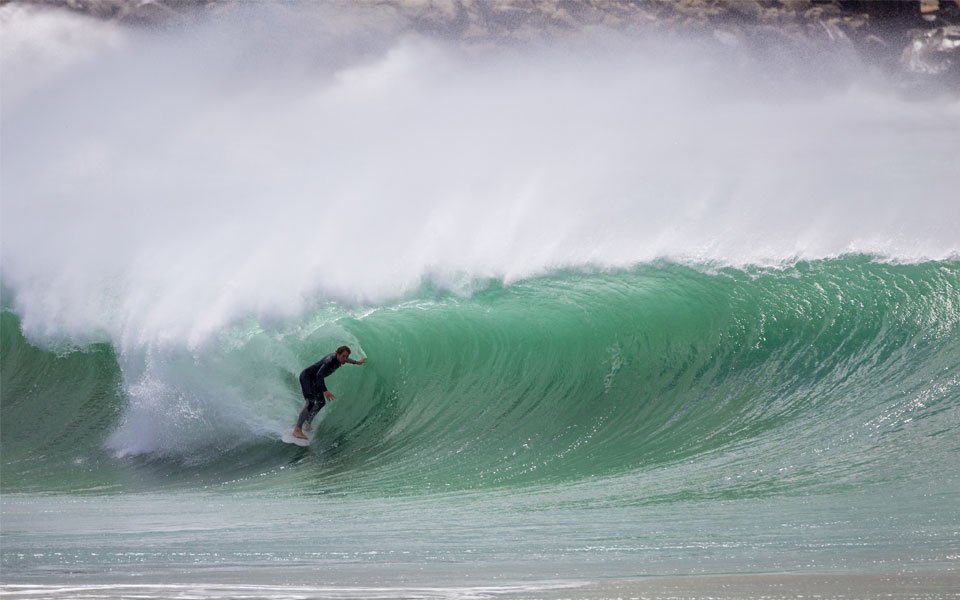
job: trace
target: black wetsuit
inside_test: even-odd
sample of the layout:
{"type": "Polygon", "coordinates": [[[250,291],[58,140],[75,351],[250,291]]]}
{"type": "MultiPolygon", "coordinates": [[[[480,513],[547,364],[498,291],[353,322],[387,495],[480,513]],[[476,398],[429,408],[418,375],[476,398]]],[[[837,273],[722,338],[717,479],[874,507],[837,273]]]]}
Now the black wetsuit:
{"type": "MultiPolygon", "coordinates": [[[[335,353],[331,353],[301,372],[299,379],[306,403],[298,418],[296,427],[300,428],[305,423],[311,422],[316,415],[326,403],[323,393],[327,391],[325,378],[340,368],[341,364],[337,359],[335,353]]],[[[347,362],[351,364],[358,364],[353,360],[348,358],[347,362]]]]}

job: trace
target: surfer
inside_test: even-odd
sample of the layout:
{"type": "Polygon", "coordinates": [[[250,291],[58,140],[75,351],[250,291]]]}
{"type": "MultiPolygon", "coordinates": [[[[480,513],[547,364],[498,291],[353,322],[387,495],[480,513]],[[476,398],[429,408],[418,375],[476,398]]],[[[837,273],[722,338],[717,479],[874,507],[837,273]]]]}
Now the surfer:
{"type": "Polygon", "coordinates": [[[335,352],[328,355],[302,371],[299,377],[303,395],[306,401],[292,433],[293,437],[301,439],[308,439],[303,430],[304,425],[309,430],[313,419],[328,400],[333,401],[336,397],[326,387],[325,378],[333,373],[344,363],[359,365],[365,364],[366,357],[362,358],[358,361],[350,358],[351,349],[347,346],[341,346],[335,352]]]}

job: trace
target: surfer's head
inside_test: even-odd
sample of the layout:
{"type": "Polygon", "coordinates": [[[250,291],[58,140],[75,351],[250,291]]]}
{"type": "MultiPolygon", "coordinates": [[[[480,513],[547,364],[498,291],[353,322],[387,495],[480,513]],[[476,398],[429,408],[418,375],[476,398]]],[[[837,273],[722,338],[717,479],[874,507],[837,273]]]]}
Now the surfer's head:
{"type": "Polygon", "coordinates": [[[339,347],[336,351],[336,358],[341,364],[346,362],[349,357],[351,353],[351,349],[346,345],[339,347]]]}

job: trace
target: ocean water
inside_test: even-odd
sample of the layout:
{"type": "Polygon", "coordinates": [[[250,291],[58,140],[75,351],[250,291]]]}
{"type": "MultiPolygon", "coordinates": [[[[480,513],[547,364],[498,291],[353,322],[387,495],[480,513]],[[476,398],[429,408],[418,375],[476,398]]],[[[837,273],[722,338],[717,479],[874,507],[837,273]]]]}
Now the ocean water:
{"type": "Polygon", "coordinates": [[[960,594],[960,209],[957,190],[960,106],[953,97],[908,97],[840,51],[783,54],[761,64],[696,40],[636,40],[601,31],[521,48],[467,47],[411,33],[389,18],[298,5],[281,10],[258,4],[150,32],[12,5],[0,7],[2,30],[2,306],[0,332],[0,592],[8,598],[692,598],[957,598],[960,594]],[[328,382],[338,399],[322,409],[309,449],[280,443],[302,406],[298,372],[343,343],[369,362],[340,369],[328,382]]]}

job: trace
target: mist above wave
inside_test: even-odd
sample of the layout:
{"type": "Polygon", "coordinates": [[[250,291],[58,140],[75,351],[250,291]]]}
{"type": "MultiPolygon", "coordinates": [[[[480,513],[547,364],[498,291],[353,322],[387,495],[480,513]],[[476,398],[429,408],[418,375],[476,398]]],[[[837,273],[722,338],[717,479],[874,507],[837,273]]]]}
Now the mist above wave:
{"type": "Polygon", "coordinates": [[[381,302],[413,291],[426,278],[453,289],[480,277],[511,281],[567,266],[621,267],[662,257],[727,264],[768,263],[861,251],[902,260],[952,257],[960,250],[954,160],[960,145],[960,107],[950,100],[906,101],[875,84],[825,82],[817,73],[850,57],[818,57],[806,68],[800,58],[779,57],[767,65],[745,64],[692,40],[632,40],[598,30],[557,44],[466,51],[445,42],[365,22],[278,16],[263,6],[225,20],[158,32],[133,31],[56,13],[25,13],[6,26],[4,46],[2,273],[28,336],[108,337],[134,347],[159,341],[197,345],[245,314],[297,317],[318,299],[348,303],[381,302]],[[30,68],[36,49],[59,48],[30,68]]]}

